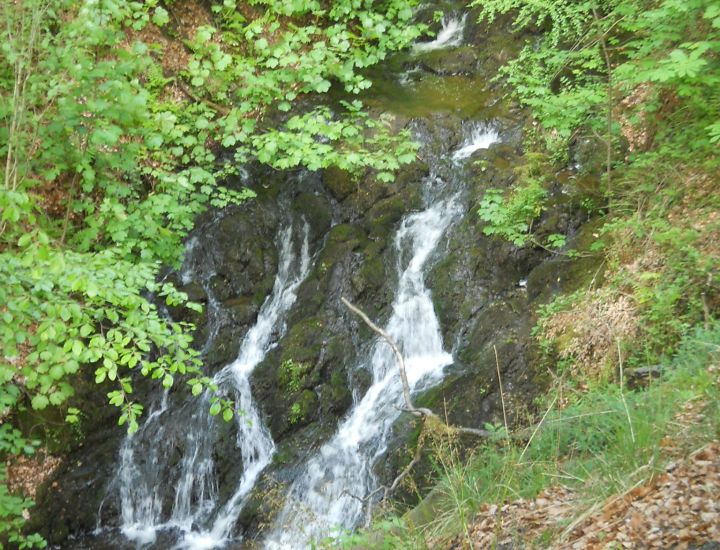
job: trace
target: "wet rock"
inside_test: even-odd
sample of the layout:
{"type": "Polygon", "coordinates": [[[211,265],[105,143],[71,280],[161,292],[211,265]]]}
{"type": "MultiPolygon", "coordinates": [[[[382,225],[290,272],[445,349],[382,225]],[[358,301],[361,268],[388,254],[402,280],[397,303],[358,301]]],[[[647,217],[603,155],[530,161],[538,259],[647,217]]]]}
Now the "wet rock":
{"type": "Polygon", "coordinates": [[[350,173],[337,167],[331,167],[323,170],[323,182],[334,198],[338,201],[342,201],[353,192],[357,190],[358,185],[355,180],[355,177],[350,173]]]}
{"type": "Polygon", "coordinates": [[[446,77],[449,76],[468,75],[474,73],[476,69],[478,50],[472,46],[464,46],[447,50],[437,50],[423,55],[421,65],[423,69],[433,74],[446,77]]]}
{"type": "Polygon", "coordinates": [[[223,310],[229,313],[234,323],[242,327],[245,327],[250,325],[256,317],[259,310],[257,303],[253,300],[251,296],[241,296],[239,297],[230,299],[222,302],[221,306],[223,310]]]}

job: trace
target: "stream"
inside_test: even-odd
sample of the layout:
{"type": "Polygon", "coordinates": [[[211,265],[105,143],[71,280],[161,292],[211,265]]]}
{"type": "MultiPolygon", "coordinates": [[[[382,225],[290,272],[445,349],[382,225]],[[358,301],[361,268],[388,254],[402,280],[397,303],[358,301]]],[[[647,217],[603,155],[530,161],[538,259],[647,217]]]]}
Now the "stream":
{"type": "MultiPolygon", "coordinates": [[[[229,497],[221,500],[213,450],[219,436],[216,424],[219,420],[209,414],[211,395],[207,392],[192,403],[171,404],[165,392],[136,434],[126,437],[119,454],[118,482],[123,536],[141,547],[153,546],[162,532],[178,549],[197,550],[219,548],[243,540],[233,529],[259,476],[271,461],[277,447],[253,396],[250,381],[253,371],[283,334],[288,314],[295,301],[297,290],[311,270],[308,223],[287,215],[277,236],[278,269],[272,290],[259,311],[256,322],[244,336],[237,359],[223,367],[212,379],[223,395],[233,398],[241,414],[235,416],[236,450],[241,472],[229,497]],[[177,442],[166,434],[168,424],[177,423],[179,415],[184,415],[182,457],[179,462],[171,459],[177,442]],[[162,506],[168,489],[174,493],[171,509],[162,506]]],[[[364,512],[363,499],[376,499],[379,483],[373,469],[388,451],[389,432],[402,411],[402,385],[393,354],[386,342],[377,339],[354,368],[371,374],[371,384],[361,397],[357,390],[355,402],[331,438],[309,459],[288,489],[284,504],[262,542],[269,549],[307,549],[313,540],[362,523],[364,512]]],[[[403,216],[393,239],[397,285],[386,330],[404,353],[411,392],[419,392],[437,384],[454,358],[445,348],[425,275],[429,264],[438,256],[445,232],[466,210],[461,198],[463,162],[476,152],[499,140],[497,132],[486,125],[467,124],[464,139],[452,154],[427,159],[431,171],[418,183],[423,197],[423,210],[403,216]]],[[[201,263],[194,256],[199,237],[190,238],[181,277],[184,282],[201,279],[208,296],[210,334],[205,347],[217,336],[217,325],[223,313],[208,283],[214,274],[206,265],[203,274],[193,267],[201,263]]],[[[413,55],[461,45],[467,17],[445,18],[435,40],[415,44],[413,55]]]]}
{"type": "Polygon", "coordinates": [[[451,413],[475,424],[496,406],[491,400],[472,411],[465,404],[483,394],[493,341],[509,357],[516,372],[522,372],[525,350],[521,335],[527,333],[525,282],[530,264],[526,258],[499,254],[486,260],[469,212],[481,195],[485,177],[506,182],[505,159],[495,160],[503,170],[486,173],[474,159],[499,158],[497,151],[513,138],[515,120],[503,116],[488,91],[480,62],[466,62],[474,47],[467,44],[471,15],[445,16],[435,37],[421,42],[378,68],[365,100],[371,110],[395,113],[420,145],[417,164],[401,173],[393,185],[354,180],[334,171],[283,173],[242,169],[242,183],[254,182],[260,196],[243,207],[209,212],[187,240],[183,267],[167,276],[194,301],[204,304],[205,314],[190,320],[198,325],[198,341],[207,374],[218,389],[217,396],[234,401],[237,415],[228,423],[210,413],[212,392],[191,396],[188,388],[152,389],[138,432],[107,441],[114,455],[97,475],[99,498],[80,505],[79,522],[91,514],[96,529],[74,528],[65,548],[99,550],[107,548],[201,550],[253,547],[299,550],[362,525],[386,486],[402,467],[393,458],[408,444],[401,379],[391,348],[342,305],[339,298],[346,296],[386,330],[402,351],[414,399],[432,398],[436,391],[452,391],[451,413]],[[298,370],[291,384],[282,369],[289,364],[298,370]],[[443,71],[444,64],[471,69],[443,71]]]}
{"type": "MultiPolygon", "coordinates": [[[[349,529],[361,523],[363,516],[363,500],[374,494],[379,484],[373,472],[374,466],[386,454],[391,427],[403,410],[403,389],[396,360],[391,349],[384,340],[378,339],[359,367],[372,373],[372,385],[344,419],[334,437],[319,450],[290,489],[286,501],[266,541],[267,549],[306,548],[313,539],[319,539],[335,530],[349,529]]],[[[430,174],[423,183],[427,204],[423,211],[404,217],[394,238],[397,260],[397,290],[392,306],[392,316],[384,329],[398,346],[404,358],[411,392],[418,392],[433,386],[442,379],[444,368],[453,362],[453,358],[445,349],[430,293],[425,283],[425,272],[447,229],[464,211],[458,190],[461,170],[452,163],[443,167],[442,159],[432,159],[430,174]]],[[[497,133],[474,130],[452,157],[456,162],[468,157],[472,151],[487,147],[497,139],[497,133]]]]}

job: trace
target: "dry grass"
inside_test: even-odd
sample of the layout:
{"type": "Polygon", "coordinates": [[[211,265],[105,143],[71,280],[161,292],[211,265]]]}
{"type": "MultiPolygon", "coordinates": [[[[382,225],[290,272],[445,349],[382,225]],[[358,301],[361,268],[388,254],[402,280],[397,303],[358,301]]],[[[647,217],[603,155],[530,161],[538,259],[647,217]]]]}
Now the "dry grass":
{"type": "Polygon", "coordinates": [[[592,379],[602,378],[615,363],[617,359],[617,340],[634,339],[639,333],[639,318],[636,306],[630,297],[622,294],[618,295],[606,290],[597,290],[586,293],[583,298],[570,309],[556,313],[542,321],[545,336],[558,342],[560,346],[559,353],[560,358],[573,360],[573,374],[581,373],[592,379]]]}

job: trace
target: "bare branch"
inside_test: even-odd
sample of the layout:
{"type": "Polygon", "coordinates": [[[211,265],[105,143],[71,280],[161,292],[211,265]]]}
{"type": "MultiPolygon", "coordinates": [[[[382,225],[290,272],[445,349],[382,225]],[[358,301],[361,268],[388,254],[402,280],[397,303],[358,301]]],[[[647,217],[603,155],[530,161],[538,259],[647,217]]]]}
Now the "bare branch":
{"type": "Polygon", "coordinates": [[[387,332],[382,329],[373,322],[369,318],[364,312],[355,306],[345,298],[341,297],[342,303],[363,320],[367,326],[383,338],[391,348],[397,361],[403,386],[403,393],[406,406],[409,412],[418,415],[425,413],[415,408],[412,402],[410,394],[410,389],[403,357],[397,345],[387,332]]]}
{"type": "MultiPolygon", "coordinates": [[[[391,348],[396,359],[402,383],[405,406],[405,411],[425,419],[432,419],[437,421],[450,433],[468,434],[480,437],[490,437],[496,435],[486,430],[463,427],[448,426],[439,416],[429,409],[416,407],[412,401],[404,358],[398,346],[388,333],[377,325],[360,309],[341,296],[342,303],[363,320],[368,327],[384,339],[391,348]]],[[[419,440],[412,460],[395,479],[390,486],[380,486],[363,498],[350,495],[357,499],[367,503],[366,516],[366,528],[370,524],[373,506],[372,500],[378,492],[383,491],[382,501],[386,501],[419,462],[422,454],[423,446],[419,440]]]]}
{"type": "Polygon", "coordinates": [[[411,398],[409,385],[405,363],[399,348],[395,342],[387,332],[378,326],[361,310],[346,299],[347,298],[341,297],[342,303],[363,320],[367,326],[383,338],[391,348],[397,361],[403,387],[403,392],[406,408],[405,410],[417,416],[436,419],[451,432],[469,434],[481,437],[490,437],[496,434],[486,430],[463,427],[456,427],[447,425],[440,417],[431,410],[426,408],[419,408],[414,405],[411,398]]]}

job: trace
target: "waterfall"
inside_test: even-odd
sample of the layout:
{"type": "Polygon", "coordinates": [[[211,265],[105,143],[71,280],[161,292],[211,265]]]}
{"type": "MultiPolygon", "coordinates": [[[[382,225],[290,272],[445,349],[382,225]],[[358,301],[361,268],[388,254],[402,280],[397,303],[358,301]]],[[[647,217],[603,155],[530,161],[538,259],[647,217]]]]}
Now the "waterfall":
{"type": "MultiPolygon", "coordinates": [[[[359,525],[363,515],[363,502],[379,484],[373,471],[375,465],[386,453],[391,429],[404,407],[402,385],[396,360],[391,349],[384,340],[378,338],[361,367],[372,372],[372,385],[340,424],[336,433],[307,464],[303,472],[290,487],[286,501],[264,543],[271,550],[308,548],[312,540],[359,525]]],[[[394,241],[397,260],[398,285],[386,331],[397,344],[404,357],[411,392],[415,393],[433,386],[442,379],[445,367],[453,362],[452,356],[444,350],[439,324],[424,276],[428,263],[449,226],[463,213],[459,193],[444,197],[431,187],[443,186],[443,179],[433,172],[426,180],[427,195],[437,194],[424,211],[407,215],[402,221],[394,241]]],[[[498,135],[493,131],[486,131],[481,135],[474,126],[461,148],[452,155],[451,178],[455,177],[458,162],[468,156],[467,149],[473,143],[473,151],[497,141],[498,135]]]]}
{"type": "Polygon", "coordinates": [[[449,47],[456,47],[462,44],[466,22],[467,14],[465,14],[461,17],[443,17],[441,28],[434,40],[415,44],[411,50],[415,53],[423,53],[449,47]]]}
{"type": "MultiPolygon", "coordinates": [[[[336,434],[309,463],[304,472],[292,487],[268,542],[270,548],[289,548],[304,547],[312,537],[326,534],[334,528],[356,526],[363,513],[361,499],[377,484],[371,469],[378,458],[384,455],[391,426],[399,415],[402,405],[402,385],[393,353],[384,341],[378,339],[364,367],[372,372],[372,386],[340,426],[336,434]]],[[[399,282],[392,315],[386,329],[404,354],[410,387],[414,390],[435,384],[442,376],[443,368],[452,362],[452,357],[444,351],[439,327],[429,292],[424,283],[423,268],[447,227],[460,212],[459,199],[455,196],[438,202],[423,212],[411,215],[404,219],[394,241],[398,256],[399,282]]]]}
{"type": "MultiPolygon", "coordinates": [[[[213,377],[222,395],[230,395],[244,415],[235,418],[236,446],[240,473],[229,497],[221,499],[213,452],[218,441],[218,421],[209,414],[210,394],[178,404],[167,391],[134,436],[127,437],[121,448],[119,473],[123,534],[141,546],[155,542],[159,532],[168,530],[170,539],[177,549],[199,550],[223,547],[233,540],[232,531],[252,489],[275,452],[275,446],[251,393],[250,376],[282,332],[285,316],[295,301],[297,289],[310,271],[309,228],[305,222],[301,238],[294,234],[292,223],[278,234],[279,264],[273,290],[261,308],[255,325],[246,333],[237,359],[213,377]],[[171,507],[163,497],[169,488],[175,492],[171,507]],[[172,456],[181,448],[181,456],[172,456]]],[[[270,549],[305,549],[316,539],[358,525],[364,515],[364,502],[380,484],[374,470],[387,451],[392,428],[404,405],[401,379],[391,348],[378,338],[356,367],[370,372],[372,383],[363,396],[359,396],[333,435],[302,468],[290,487],[284,504],[264,541],[270,549]]],[[[403,217],[393,241],[396,264],[397,288],[385,329],[404,355],[411,392],[416,393],[438,384],[454,358],[444,348],[440,328],[424,276],[449,226],[463,214],[464,206],[458,188],[461,163],[479,149],[486,148],[499,139],[497,132],[484,125],[466,124],[464,140],[455,151],[433,161],[432,174],[424,180],[426,209],[403,217]]],[[[443,19],[443,27],[434,41],[415,45],[416,53],[461,44],[466,18],[443,19]]],[[[207,287],[210,340],[218,333],[217,325],[226,315],[207,287]]],[[[197,278],[193,270],[202,268],[202,261],[192,260],[199,243],[192,238],[188,243],[189,260],[179,274],[186,284],[197,278]]]]}
{"type": "MultiPolygon", "coordinates": [[[[236,445],[243,468],[241,477],[231,497],[222,506],[218,499],[218,485],[212,451],[218,437],[217,420],[209,414],[210,393],[186,403],[184,408],[176,410],[168,404],[168,393],[164,394],[160,406],[151,412],[136,434],[127,437],[120,450],[119,480],[123,535],[141,545],[152,544],[160,530],[179,530],[182,536],[178,547],[191,549],[214,548],[222,545],[229,536],[248,494],[274,454],[275,446],[251,394],[250,377],[254,368],[263,360],[283,326],[285,316],[295,301],[297,289],[310,271],[309,226],[305,221],[298,253],[292,223],[279,234],[279,265],[272,292],[261,308],[256,322],[243,339],[238,358],[216,374],[213,380],[222,393],[234,398],[239,412],[234,421],[237,432],[236,445]],[[175,497],[169,517],[163,518],[162,490],[175,487],[175,497]],[[173,465],[171,458],[178,440],[183,442],[183,455],[178,465],[173,465]]],[[[190,278],[186,267],[181,273],[182,278],[190,278]]],[[[191,253],[196,244],[191,240],[188,247],[191,253]]]]}

